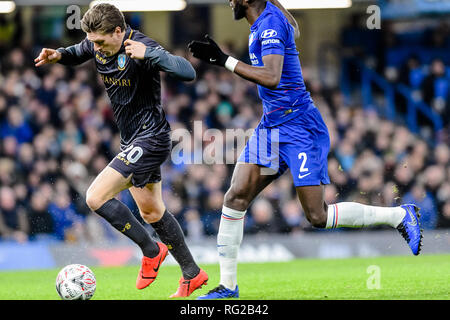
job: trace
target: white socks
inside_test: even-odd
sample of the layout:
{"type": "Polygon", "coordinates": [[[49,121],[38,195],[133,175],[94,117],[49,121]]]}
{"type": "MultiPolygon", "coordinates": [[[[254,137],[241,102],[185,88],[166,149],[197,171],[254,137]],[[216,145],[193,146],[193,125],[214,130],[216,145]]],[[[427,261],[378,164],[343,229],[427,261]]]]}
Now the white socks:
{"type": "Polygon", "coordinates": [[[234,291],[237,284],[237,265],[238,251],[243,238],[244,222],[244,218],[246,211],[239,211],[223,206],[221,219],[217,239],[217,247],[219,255],[220,273],[220,284],[234,291]]]}
{"type": "MultiPolygon", "coordinates": [[[[245,211],[239,211],[223,206],[219,229],[217,237],[217,247],[219,256],[220,272],[220,284],[231,290],[235,290],[237,283],[237,267],[238,253],[243,237],[245,211]]],[[[326,228],[351,227],[357,228],[384,224],[396,228],[400,223],[406,214],[406,210],[400,207],[380,207],[372,206],[351,202],[342,202],[340,203],[328,205],[328,215],[326,228]]]]}
{"type": "Polygon", "coordinates": [[[364,227],[384,224],[385,225],[389,225],[395,228],[397,227],[406,215],[406,210],[400,207],[380,207],[372,206],[351,202],[342,202],[340,203],[328,205],[328,215],[326,229],[342,227],[364,227]]]}

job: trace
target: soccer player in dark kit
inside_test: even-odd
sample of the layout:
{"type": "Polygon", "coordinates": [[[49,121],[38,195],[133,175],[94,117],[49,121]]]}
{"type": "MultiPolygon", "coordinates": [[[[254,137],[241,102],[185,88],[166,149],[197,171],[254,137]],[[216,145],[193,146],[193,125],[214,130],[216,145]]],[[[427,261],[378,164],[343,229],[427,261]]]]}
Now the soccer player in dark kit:
{"type": "Polygon", "coordinates": [[[181,57],[172,55],[164,49],[155,41],[136,30],[132,30],[126,23],[122,12],[113,5],[103,3],[93,7],[86,12],[81,21],[81,26],[87,37],[78,44],[66,48],[52,49],[44,48],[35,60],[37,67],[50,63],[60,63],[64,65],[77,65],[89,60],[93,59],[106,88],[120,133],[121,141],[121,151],[96,178],[87,190],[86,201],[89,207],[137,244],[143,251],[142,263],[136,282],[136,287],[141,290],[151,284],[155,279],[161,265],[169,251],[180,265],[182,273],[178,289],[171,297],[187,297],[195,290],[207,283],[208,276],[195,262],[185,242],[183,232],[174,216],[167,210],[162,199],[160,166],[168,157],[171,151],[170,126],[161,105],[160,70],[182,81],[193,81],[196,76],[195,70],[187,60],[181,57]],[[155,242],[127,206],[114,197],[124,189],[129,189],[139,209],[142,218],[154,228],[162,242],[155,242]]]}

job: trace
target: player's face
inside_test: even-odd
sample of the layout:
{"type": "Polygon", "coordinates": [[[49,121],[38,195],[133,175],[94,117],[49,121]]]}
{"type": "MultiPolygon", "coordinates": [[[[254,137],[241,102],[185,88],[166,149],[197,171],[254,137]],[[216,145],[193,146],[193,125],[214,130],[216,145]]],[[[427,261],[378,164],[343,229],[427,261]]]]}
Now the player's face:
{"type": "Polygon", "coordinates": [[[234,18],[235,20],[239,20],[245,17],[248,6],[245,5],[244,0],[229,0],[230,7],[232,8],[234,14],[234,18]]]}
{"type": "Polygon", "coordinates": [[[94,50],[99,52],[106,56],[111,56],[117,53],[122,45],[123,35],[119,26],[113,33],[106,33],[106,34],[99,32],[93,32],[87,33],[87,37],[94,45],[94,50]]]}

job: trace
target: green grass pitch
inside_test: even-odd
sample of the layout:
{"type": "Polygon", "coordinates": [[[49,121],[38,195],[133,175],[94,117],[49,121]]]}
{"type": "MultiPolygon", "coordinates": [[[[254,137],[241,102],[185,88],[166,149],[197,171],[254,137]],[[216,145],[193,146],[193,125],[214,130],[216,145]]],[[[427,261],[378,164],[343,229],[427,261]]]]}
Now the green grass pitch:
{"type": "MultiPolygon", "coordinates": [[[[450,255],[422,255],[416,256],[361,258],[321,260],[317,259],[299,259],[288,262],[240,264],[238,268],[238,277],[241,299],[250,300],[304,300],[331,299],[336,300],[369,299],[378,300],[417,299],[421,300],[432,299],[450,299],[450,255]]],[[[176,291],[181,273],[178,266],[166,266],[162,265],[156,281],[145,290],[138,290],[134,287],[139,266],[113,267],[91,267],[97,278],[97,289],[93,299],[98,300],[165,300],[176,291]]],[[[55,287],[55,281],[59,268],[50,270],[24,271],[0,271],[0,300],[59,300],[55,287]]],[[[209,275],[208,285],[196,291],[187,299],[195,299],[198,295],[203,294],[217,285],[219,280],[219,265],[203,265],[201,266],[209,275]]]]}

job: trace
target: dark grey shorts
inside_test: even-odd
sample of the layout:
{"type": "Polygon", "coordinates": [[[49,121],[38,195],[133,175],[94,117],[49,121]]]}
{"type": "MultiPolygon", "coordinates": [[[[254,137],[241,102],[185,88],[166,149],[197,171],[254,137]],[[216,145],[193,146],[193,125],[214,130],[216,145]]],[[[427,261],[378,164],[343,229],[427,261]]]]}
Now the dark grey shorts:
{"type": "Polygon", "coordinates": [[[108,166],[114,169],[127,179],[132,173],[131,183],[136,187],[142,188],[149,183],[155,183],[161,181],[161,173],[160,166],[163,164],[170,154],[172,148],[172,144],[169,133],[155,137],[139,138],[134,139],[128,146],[121,146],[121,152],[110,162],[108,166]]]}

